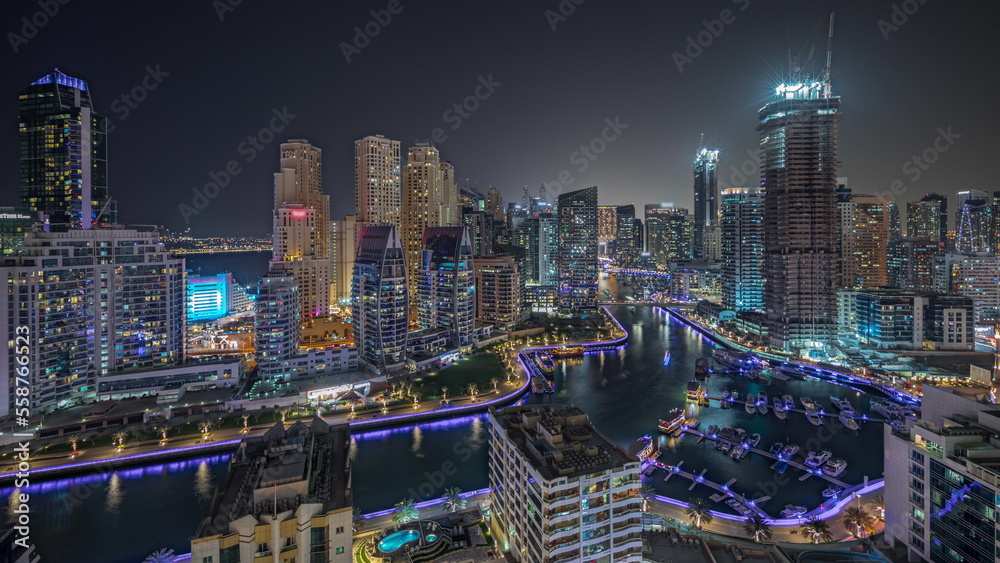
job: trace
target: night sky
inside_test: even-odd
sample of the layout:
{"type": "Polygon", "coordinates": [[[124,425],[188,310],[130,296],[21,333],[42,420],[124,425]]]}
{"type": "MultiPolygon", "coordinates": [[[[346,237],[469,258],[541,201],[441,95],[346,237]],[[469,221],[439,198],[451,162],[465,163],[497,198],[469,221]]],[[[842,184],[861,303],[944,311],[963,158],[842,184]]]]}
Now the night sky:
{"type": "Polygon", "coordinates": [[[279,143],[290,138],[305,138],[324,150],[324,190],[331,195],[334,219],[353,212],[353,141],[371,133],[402,141],[403,150],[440,128],[447,139],[437,144],[444,158],[454,163],[461,184],[500,188],[507,199],[518,199],[526,183],[534,195],[544,181],[563,191],[599,185],[601,204],[672,202],[690,208],[693,197],[691,163],[702,133],[721,147],[720,186],[756,184],[733,171],[746,164],[757,143],[756,112],[772,95],[786,68],[785,28],[803,59],[812,40],[817,43],[814,60],[823,61],[826,29],[816,29],[825,12],[836,9],[832,81],[835,94],[842,96],[844,117],[840,129],[841,176],[847,176],[855,193],[887,193],[893,180],[903,181],[902,202],[934,190],[949,196],[952,210],[957,189],[1000,189],[996,179],[998,112],[996,42],[1000,4],[993,1],[781,1],[745,0],[642,2],[581,1],[497,2],[210,1],[160,2],[64,0],[56,16],[44,16],[38,0],[5,1],[0,23],[6,38],[0,56],[4,78],[0,92],[0,205],[18,203],[17,91],[55,67],[89,82],[96,109],[112,119],[115,129],[109,140],[109,191],[118,202],[120,222],[161,225],[200,236],[268,234],[279,143]],[[234,160],[240,169],[225,189],[186,224],[178,207],[234,160]],[[590,145],[614,119],[627,126],[584,169],[580,145],[590,145]],[[240,144],[270,125],[276,111],[295,115],[261,151],[240,144]],[[904,163],[933,146],[940,130],[952,132],[926,171],[904,163]],[[161,71],[143,100],[130,109],[121,97],[142,86],[148,68],[161,71]],[[466,118],[448,109],[478,91],[483,98],[466,118]],[[701,31],[704,47],[678,70],[678,58],[701,31]],[[348,63],[343,50],[366,25],[378,35],[352,47],[348,63]],[[392,16],[387,25],[373,23],[372,9],[392,16]],[[22,19],[45,22],[32,36],[22,19]],[[705,20],[720,33],[708,42],[705,20]],[[563,169],[573,180],[555,186],[563,169]],[[725,11],[729,23],[715,23],[725,11]]]}

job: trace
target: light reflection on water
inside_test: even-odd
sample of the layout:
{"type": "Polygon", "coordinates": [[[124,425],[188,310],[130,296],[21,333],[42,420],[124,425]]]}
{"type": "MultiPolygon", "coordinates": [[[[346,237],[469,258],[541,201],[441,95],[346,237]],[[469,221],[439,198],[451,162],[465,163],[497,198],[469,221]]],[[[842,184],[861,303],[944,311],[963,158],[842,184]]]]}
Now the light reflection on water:
{"type": "Polygon", "coordinates": [[[123,487],[122,478],[117,472],[110,476],[106,491],[105,506],[105,511],[115,517],[120,516],[120,506],[126,495],[126,493],[123,487]]]}

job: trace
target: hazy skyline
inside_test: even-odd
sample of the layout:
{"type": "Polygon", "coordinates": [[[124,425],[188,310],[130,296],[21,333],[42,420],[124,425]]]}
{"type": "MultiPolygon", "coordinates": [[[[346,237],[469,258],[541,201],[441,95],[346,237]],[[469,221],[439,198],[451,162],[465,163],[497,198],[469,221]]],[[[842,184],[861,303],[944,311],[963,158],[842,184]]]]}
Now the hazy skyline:
{"type": "Polygon", "coordinates": [[[88,81],[97,111],[111,118],[114,128],[109,140],[109,192],[117,200],[121,222],[159,225],[200,235],[256,235],[269,233],[279,143],[301,137],[324,150],[324,192],[331,195],[333,219],[353,212],[353,141],[373,133],[400,140],[404,149],[429,137],[455,166],[460,185],[499,186],[506,200],[518,199],[525,183],[534,195],[543,181],[569,191],[597,184],[602,204],[670,202],[692,208],[692,163],[702,133],[720,147],[719,185],[757,185],[756,177],[746,178],[757,143],[757,110],[770,99],[786,65],[785,27],[804,57],[814,33],[817,68],[822,65],[826,28],[816,26],[829,10],[836,10],[832,84],[835,95],[843,96],[839,172],[857,193],[887,193],[896,179],[905,185],[898,201],[911,201],[932,190],[949,196],[951,210],[956,190],[994,188],[990,140],[1000,123],[982,63],[991,48],[988,26],[1000,8],[987,2],[768,2],[745,0],[660,4],[547,1],[531,5],[387,2],[306,3],[296,12],[288,4],[219,1],[180,6],[103,2],[101,10],[70,1],[49,17],[36,1],[11,2],[0,20],[7,38],[2,57],[8,78],[0,89],[1,205],[18,204],[17,91],[55,68],[88,81]],[[178,208],[233,160],[238,168],[230,183],[196,215],[184,215],[178,208]],[[587,156],[579,148],[600,137],[604,151],[587,156]],[[247,138],[271,127],[273,139],[253,145],[247,138]],[[929,166],[906,162],[926,151],[937,160],[929,166]],[[702,47],[687,49],[702,33],[702,47]],[[135,89],[143,101],[126,99],[135,89]],[[564,169],[573,181],[558,181],[564,169]]]}

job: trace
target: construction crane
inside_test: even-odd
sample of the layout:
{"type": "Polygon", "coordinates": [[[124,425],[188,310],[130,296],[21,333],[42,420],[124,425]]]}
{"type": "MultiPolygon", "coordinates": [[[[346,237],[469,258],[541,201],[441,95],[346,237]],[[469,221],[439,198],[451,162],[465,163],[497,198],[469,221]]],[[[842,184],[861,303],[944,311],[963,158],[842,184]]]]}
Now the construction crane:
{"type": "Polygon", "coordinates": [[[831,12],[829,18],[829,27],[826,54],[826,59],[823,72],[824,82],[824,97],[829,99],[832,95],[831,76],[832,52],[832,48],[834,25],[834,12],[831,12]]]}

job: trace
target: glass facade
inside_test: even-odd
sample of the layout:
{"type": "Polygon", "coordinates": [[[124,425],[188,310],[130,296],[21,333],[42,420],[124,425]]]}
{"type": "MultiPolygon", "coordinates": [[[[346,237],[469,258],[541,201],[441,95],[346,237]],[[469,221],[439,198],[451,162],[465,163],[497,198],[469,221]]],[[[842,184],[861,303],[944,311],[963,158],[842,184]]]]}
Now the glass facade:
{"type": "Polygon", "coordinates": [[[996,546],[996,531],[1000,498],[994,490],[950,469],[941,462],[930,460],[930,499],[931,513],[930,518],[931,542],[930,551],[933,561],[951,561],[971,563],[994,563],[1000,555],[1000,550],[996,546]]]}

